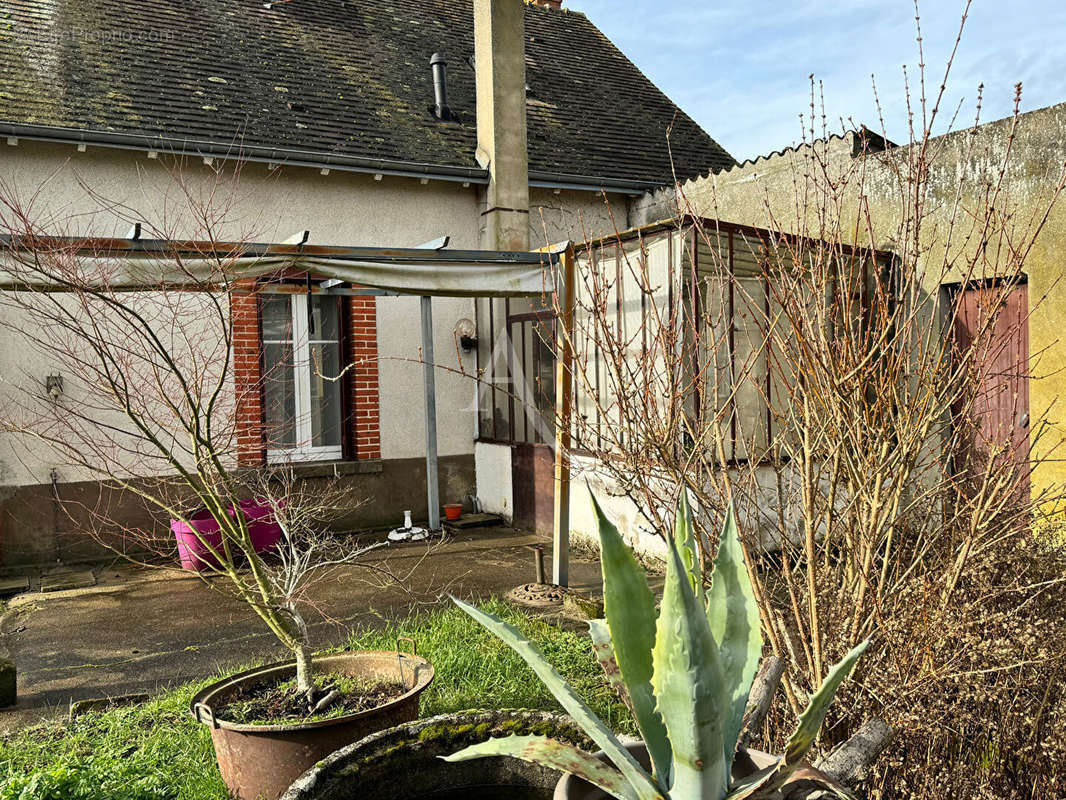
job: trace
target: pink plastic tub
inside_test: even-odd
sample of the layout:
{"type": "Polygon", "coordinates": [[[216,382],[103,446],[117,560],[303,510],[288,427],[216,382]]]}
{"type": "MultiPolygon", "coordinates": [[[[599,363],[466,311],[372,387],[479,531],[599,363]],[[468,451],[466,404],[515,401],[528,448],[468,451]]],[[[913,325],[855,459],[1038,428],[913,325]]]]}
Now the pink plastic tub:
{"type": "Polygon", "coordinates": [[[248,525],[249,533],[255,552],[261,554],[275,550],[281,538],[282,530],[280,526],[273,517],[273,510],[269,503],[258,499],[240,500],[239,507],[248,525]]]}
{"type": "Polygon", "coordinates": [[[202,509],[189,517],[190,526],[179,520],[171,520],[171,529],[176,537],[179,556],[182,568],[193,571],[202,571],[219,566],[218,560],[210,554],[205,542],[217,551],[223,541],[220,527],[208,510],[202,509]]]}
{"type": "MultiPolygon", "coordinates": [[[[178,520],[171,520],[171,529],[177,541],[178,552],[182,568],[191,571],[202,571],[219,566],[218,560],[209,553],[206,543],[216,550],[221,547],[222,537],[220,527],[208,510],[202,509],[189,517],[190,526],[178,520]]],[[[270,504],[262,500],[249,499],[240,501],[239,508],[249,528],[249,533],[255,552],[261,554],[275,550],[282,535],[281,527],[273,518],[270,504]]],[[[236,513],[231,505],[230,514],[236,513]]]]}

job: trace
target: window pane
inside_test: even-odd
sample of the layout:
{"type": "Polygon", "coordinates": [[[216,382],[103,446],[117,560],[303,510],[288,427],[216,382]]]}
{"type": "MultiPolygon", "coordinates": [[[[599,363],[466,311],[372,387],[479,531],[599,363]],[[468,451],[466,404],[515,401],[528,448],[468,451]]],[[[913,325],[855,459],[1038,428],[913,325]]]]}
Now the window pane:
{"type": "Polygon", "coordinates": [[[295,446],[295,389],[293,365],[293,352],[291,344],[274,344],[266,343],[264,347],[264,397],[266,428],[265,435],[268,448],[276,449],[295,446]]]}
{"type": "Polygon", "coordinates": [[[549,338],[552,334],[551,324],[547,323],[534,323],[532,327],[533,351],[533,364],[532,371],[535,389],[535,404],[539,417],[536,433],[536,441],[541,442],[551,441],[555,426],[555,365],[554,350],[549,338]]]}
{"type": "Polygon", "coordinates": [[[314,296],[312,306],[312,319],[313,323],[310,328],[310,340],[339,341],[339,318],[337,297],[314,296]]]}
{"type": "Polygon", "coordinates": [[[493,377],[491,359],[492,347],[495,332],[491,330],[489,310],[490,300],[480,297],[476,302],[476,322],[478,330],[477,341],[477,364],[479,372],[478,393],[478,401],[479,423],[478,428],[479,438],[493,438],[495,433],[492,416],[492,407],[493,377]]]}
{"type": "Polygon", "coordinates": [[[529,385],[531,378],[527,371],[531,360],[529,353],[528,326],[518,322],[510,324],[512,354],[511,359],[511,371],[512,381],[510,389],[514,393],[513,406],[513,441],[531,442],[532,438],[527,433],[528,417],[531,412],[532,396],[529,385]]]}
{"type": "Polygon", "coordinates": [[[310,408],[312,445],[316,447],[341,446],[341,380],[337,379],[340,372],[340,360],[339,345],[335,343],[324,344],[316,343],[310,345],[310,408]]]}
{"type": "Polygon", "coordinates": [[[494,348],[491,358],[491,371],[496,389],[493,393],[493,417],[496,439],[507,441],[511,440],[510,408],[512,400],[510,394],[513,388],[509,371],[508,361],[512,354],[506,319],[506,303],[504,299],[492,299],[494,323],[496,327],[494,334],[494,348]]]}
{"type": "Polygon", "coordinates": [[[292,329],[293,321],[290,296],[286,295],[261,295],[261,304],[263,340],[291,340],[293,336],[292,329]]]}

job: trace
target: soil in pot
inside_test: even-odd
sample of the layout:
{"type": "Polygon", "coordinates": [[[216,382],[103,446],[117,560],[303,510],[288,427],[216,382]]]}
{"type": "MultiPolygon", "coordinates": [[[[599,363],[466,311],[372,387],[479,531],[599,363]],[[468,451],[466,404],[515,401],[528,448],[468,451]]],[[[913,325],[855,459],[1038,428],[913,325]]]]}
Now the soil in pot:
{"type": "Polygon", "coordinates": [[[239,687],[222,707],[217,709],[218,718],[235,723],[249,725],[271,725],[312,722],[331,719],[372,709],[398,698],[408,690],[398,679],[392,681],[345,675],[315,676],[316,700],[324,697],[334,690],[340,694],[329,706],[316,713],[309,711],[307,695],[299,691],[295,679],[277,679],[239,687]]]}
{"type": "Polygon", "coordinates": [[[241,800],[276,800],[301,773],[333,752],[372,733],[417,718],[419,696],[433,679],[433,670],[429,662],[415,655],[393,651],[360,651],[315,657],[315,671],[329,683],[352,679],[363,685],[403,681],[405,692],[373,704],[372,708],[360,711],[346,710],[334,717],[306,720],[306,713],[298,720],[260,720],[257,725],[225,719],[215,711],[226,707],[248,687],[279,685],[293,681],[296,671],[295,662],[273,664],[239,673],[203,688],[191,699],[190,710],[196,719],[209,726],[221,774],[232,796],[241,800]]]}

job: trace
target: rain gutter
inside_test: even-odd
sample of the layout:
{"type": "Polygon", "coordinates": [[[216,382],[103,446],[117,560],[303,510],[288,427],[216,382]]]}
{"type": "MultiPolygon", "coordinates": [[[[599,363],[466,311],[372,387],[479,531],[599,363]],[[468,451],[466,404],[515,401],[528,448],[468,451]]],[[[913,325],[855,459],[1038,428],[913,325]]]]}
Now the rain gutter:
{"type": "MultiPolygon", "coordinates": [[[[207,140],[79,129],[20,123],[0,122],[0,136],[28,140],[190,156],[238,160],[250,162],[447,181],[484,185],[490,180],[488,170],[478,167],[467,167],[370,158],[292,148],[227,145],[207,140]]],[[[567,174],[530,170],[529,185],[534,188],[615,193],[636,196],[662,188],[665,184],[660,182],[567,174]]]]}

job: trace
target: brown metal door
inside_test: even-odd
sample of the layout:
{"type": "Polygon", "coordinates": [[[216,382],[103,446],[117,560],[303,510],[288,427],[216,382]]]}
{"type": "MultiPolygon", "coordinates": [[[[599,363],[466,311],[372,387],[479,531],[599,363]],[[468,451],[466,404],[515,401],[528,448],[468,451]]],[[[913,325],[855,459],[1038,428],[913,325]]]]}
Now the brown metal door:
{"type": "Polygon", "coordinates": [[[958,289],[958,311],[954,328],[954,339],[958,354],[973,349],[973,366],[969,372],[972,385],[965,398],[956,409],[956,422],[959,438],[955,462],[956,473],[962,476],[983,474],[991,458],[1002,468],[1017,469],[1017,492],[1029,494],[1029,399],[1028,304],[1027,285],[1011,287],[996,285],[972,285],[958,289]]]}
{"type": "Polygon", "coordinates": [[[513,364],[516,400],[514,405],[512,457],[512,479],[515,525],[542,533],[551,533],[553,527],[554,495],[554,432],[555,360],[551,337],[551,320],[542,313],[511,316],[511,334],[514,351],[513,364]]]}
{"type": "Polygon", "coordinates": [[[514,504],[514,526],[549,534],[553,529],[554,471],[554,457],[550,445],[523,444],[512,444],[512,480],[514,504]]]}

